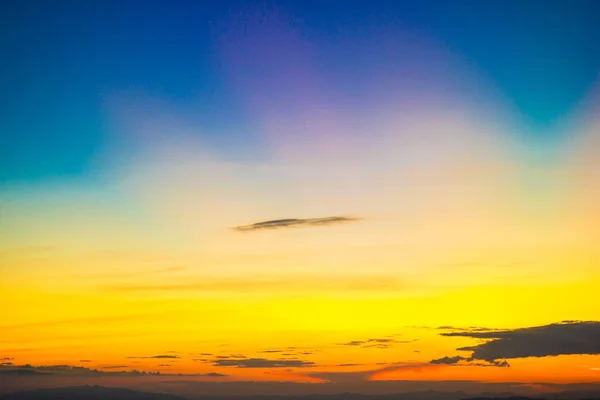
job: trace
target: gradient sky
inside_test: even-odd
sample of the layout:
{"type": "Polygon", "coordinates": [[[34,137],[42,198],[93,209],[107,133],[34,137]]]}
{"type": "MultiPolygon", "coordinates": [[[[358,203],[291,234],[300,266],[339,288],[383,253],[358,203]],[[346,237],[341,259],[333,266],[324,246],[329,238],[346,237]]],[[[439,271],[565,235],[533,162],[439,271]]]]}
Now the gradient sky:
{"type": "Polygon", "coordinates": [[[247,2],[27,1],[3,3],[1,12],[0,221],[0,297],[4,305],[0,325],[0,371],[58,365],[80,366],[98,371],[55,369],[52,373],[89,380],[114,377],[110,372],[136,369],[198,381],[275,381],[365,384],[380,381],[448,381],[507,382],[560,384],[600,382],[600,301],[600,253],[596,240],[600,235],[600,121],[598,107],[600,60],[600,3],[592,1],[330,1],[247,2]]]}

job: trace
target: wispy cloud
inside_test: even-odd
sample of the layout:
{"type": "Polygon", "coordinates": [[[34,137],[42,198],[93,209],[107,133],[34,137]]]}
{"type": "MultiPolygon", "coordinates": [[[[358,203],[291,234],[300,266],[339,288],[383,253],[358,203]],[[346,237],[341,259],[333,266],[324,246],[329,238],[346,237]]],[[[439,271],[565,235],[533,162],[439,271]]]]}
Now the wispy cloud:
{"type": "Polygon", "coordinates": [[[440,330],[462,331],[465,332],[483,332],[494,331],[498,331],[499,329],[494,328],[480,327],[474,326],[466,327],[444,326],[440,326],[435,329],[440,330]]]}
{"type": "Polygon", "coordinates": [[[364,340],[356,340],[340,344],[346,346],[353,346],[365,348],[377,348],[384,349],[392,347],[396,344],[400,344],[413,343],[419,339],[407,340],[398,340],[390,338],[372,338],[364,340]]]}
{"type": "Polygon", "coordinates": [[[264,229],[274,229],[307,226],[323,226],[359,220],[359,218],[344,216],[333,216],[331,217],[320,218],[298,219],[295,218],[289,219],[269,220],[248,225],[237,226],[232,229],[242,231],[252,231],[264,229]]]}
{"type": "Polygon", "coordinates": [[[295,359],[276,359],[254,358],[238,358],[236,359],[221,359],[213,360],[213,365],[219,367],[257,368],[278,368],[301,367],[314,366],[314,362],[295,359]]]}
{"type": "Polygon", "coordinates": [[[128,359],[177,359],[181,358],[177,355],[170,355],[160,354],[162,355],[146,356],[133,356],[125,357],[128,359]]]}

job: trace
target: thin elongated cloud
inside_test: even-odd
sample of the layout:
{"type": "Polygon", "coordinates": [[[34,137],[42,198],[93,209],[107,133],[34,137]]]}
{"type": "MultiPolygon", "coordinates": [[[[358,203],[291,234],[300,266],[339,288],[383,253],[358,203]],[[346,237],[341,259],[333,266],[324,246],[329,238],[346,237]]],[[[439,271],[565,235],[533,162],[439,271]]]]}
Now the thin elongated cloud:
{"type": "Polygon", "coordinates": [[[457,351],[468,351],[472,352],[470,357],[455,356],[436,359],[430,362],[434,364],[456,364],[462,361],[470,362],[479,360],[501,367],[508,366],[508,362],[500,360],[506,359],[580,354],[593,355],[600,355],[600,321],[563,321],[563,322],[542,326],[496,331],[470,331],[441,333],[442,336],[455,337],[466,337],[491,340],[477,345],[458,348],[457,351]]]}
{"type": "Polygon", "coordinates": [[[491,367],[510,367],[510,364],[505,360],[498,360],[482,362],[473,362],[475,359],[468,357],[463,357],[459,356],[449,357],[448,356],[437,359],[431,360],[429,364],[446,365],[452,365],[460,363],[462,360],[467,364],[461,364],[464,365],[474,366],[491,367]]]}
{"type": "Polygon", "coordinates": [[[372,338],[364,340],[355,340],[341,344],[347,346],[352,346],[366,348],[379,348],[384,349],[392,347],[396,344],[402,344],[411,343],[416,341],[419,339],[407,340],[398,340],[390,338],[372,338]]]}
{"type": "MultiPolygon", "coordinates": [[[[155,375],[166,376],[184,376],[188,377],[203,376],[202,374],[179,374],[171,373],[151,372],[134,370],[106,371],[77,366],[67,365],[47,365],[35,366],[28,364],[22,365],[0,366],[0,376],[5,375],[13,376],[32,375],[50,375],[73,376],[151,376],[155,375]]],[[[105,366],[103,369],[123,369],[128,367],[124,365],[105,366]]]]}
{"type": "Polygon", "coordinates": [[[252,231],[264,229],[274,229],[294,227],[305,226],[324,226],[328,225],[354,221],[358,220],[358,218],[343,216],[333,216],[331,217],[320,218],[298,219],[295,218],[289,219],[269,220],[248,225],[234,227],[233,229],[239,231],[252,231]]]}
{"type": "Polygon", "coordinates": [[[154,356],[133,356],[125,357],[128,359],[179,359],[180,357],[176,355],[156,355],[154,356]]]}
{"type": "Polygon", "coordinates": [[[214,360],[213,366],[222,367],[252,368],[278,368],[301,367],[313,366],[316,363],[308,361],[293,359],[283,359],[279,360],[260,358],[239,358],[237,359],[222,359],[214,360]]]}
{"type": "Polygon", "coordinates": [[[499,329],[483,327],[472,326],[470,327],[466,327],[444,326],[440,326],[435,329],[440,330],[462,331],[465,332],[483,332],[494,331],[498,331],[499,329]]]}

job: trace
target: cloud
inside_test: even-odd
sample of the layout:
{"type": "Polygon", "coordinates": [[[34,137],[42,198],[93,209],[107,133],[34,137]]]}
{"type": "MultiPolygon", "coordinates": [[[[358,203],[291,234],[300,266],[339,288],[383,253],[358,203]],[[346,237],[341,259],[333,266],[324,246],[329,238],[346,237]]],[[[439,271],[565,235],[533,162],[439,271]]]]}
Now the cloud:
{"type": "Polygon", "coordinates": [[[433,364],[455,364],[463,360],[469,360],[469,358],[465,358],[460,356],[450,357],[446,356],[438,359],[431,360],[430,363],[433,364]]]}
{"type": "Polygon", "coordinates": [[[81,362],[85,362],[83,363],[92,362],[92,360],[84,359],[78,361],[81,362]]]}
{"type": "Polygon", "coordinates": [[[125,357],[128,359],[177,359],[181,358],[177,355],[156,355],[154,356],[133,356],[125,357]]]}
{"type": "Polygon", "coordinates": [[[500,329],[473,326],[469,327],[464,327],[444,326],[440,326],[435,329],[442,330],[462,331],[469,332],[481,332],[496,331],[500,329]]]}
{"type": "Polygon", "coordinates": [[[292,359],[283,359],[279,360],[260,358],[240,358],[236,359],[221,359],[213,360],[213,366],[222,367],[254,368],[279,368],[300,367],[313,366],[314,362],[292,359]]]}
{"type": "Polygon", "coordinates": [[[262,351],[258,352],[260,353],[281,353],[285,351],[283,350],[264,350],[262,351]]]}
{"type": "MultiPolygon", "coordinates": [[[[129,371],[106,371],[77,366],[65,365],[51,365],[33,366],[29,364],[23,365],[12,365],[8,366],[0,365],[0,375],[46,375],[77,376],[168,376],[191,377],[204,376],[200,374],[181,374],[156,372],[140,371],[134,369],[129,371]]],[[[104,366],[103,369],[112,369],[129,368],[125,365],[104,366]]]]}
{"type": "Polygon", "coordinates": [[[467,337],[481,339],[491,339],[478,345],[458,348],[457,351],[468,351],[473,352],[469,358],[460,357],[445,357],[432,361],[432,363],[456,363],[462,360],[469,361],[481,360],[496,366],[508,366],[507,362],[497,360],[505,359],[531,357],[540,357],[577,354],[595,355],[600,354],[600,321],[562,321],[564,322],[542,326],[505,330],[480,332],[476,331],[442,333],[441,336],[458,337],[467,337]]]}
{"type": "Polygon", "coordinates": [[[209,373],[201,374],[201,376],[212,377],[226,377],[230,375],[215,372],[211,372],[209,373]]]}
{"type": "Polygon", "coordinates": [[[364,340],[356,340],[340,344],[346,346],[353,346],[365,348],[378,348],[383,349],[390,348],[397,344],[411,343],[416,341],[419,339],[407,340],[399,340],[388,338],[372,338],[364,340]]]}
{"type": "Polygon", "coordinates": [[[249,225],[238,226],[233,228],[234,230],[243,231],[253,231],[263,229],[274,229],[294,227],[305,226],[322,226],[359,220],[358,218],[343,216],[335,216],[331,217],[302,219],[283,219],[260,222],[249,225]]]}

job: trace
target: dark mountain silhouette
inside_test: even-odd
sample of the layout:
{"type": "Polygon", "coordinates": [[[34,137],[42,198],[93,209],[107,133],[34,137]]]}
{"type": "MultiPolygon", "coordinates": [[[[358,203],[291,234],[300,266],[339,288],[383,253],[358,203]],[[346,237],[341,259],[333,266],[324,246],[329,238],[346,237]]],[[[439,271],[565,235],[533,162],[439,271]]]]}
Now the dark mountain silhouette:
{"type": "Polygon", "coordinates": [[[477,395],[469,394],[461,391],[449,392],[443,392],[432,390],[390,394],[370,394],[349,393],[298,395],[257,395],[211,396],[203,395],[201,391],[188,393],[184,397],[168,394],[145,392],[135,390],[88,385],[84,386],[38,389],[18,392],[6,395],[0,396],[0,400],[151,400],[285,400],[600,400],[600,393],[593,391],[567,391],[528,397],[524,396],[519,396],[509,392],[486,393],[477,395]]]}
{"type": "Polygon", "coordinates": [[[538,397],[510,396],[512,397],[473,397],[465,400],[535,400],[558,399],[563,399],[565,398],[583,400],[600,400],[600,393],[569,392],[561,392],[556,394],[548,394],[544,396],[538,397]]]}
{"type": "Polygon", "coordinates": [[[77,387],[49,388],[18,392],[2,396],[0,400],[185,400],[182,397],[168,394],[153,393],[117,388],[110,388],[98,386],[81,386],[77,387]]]}

